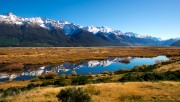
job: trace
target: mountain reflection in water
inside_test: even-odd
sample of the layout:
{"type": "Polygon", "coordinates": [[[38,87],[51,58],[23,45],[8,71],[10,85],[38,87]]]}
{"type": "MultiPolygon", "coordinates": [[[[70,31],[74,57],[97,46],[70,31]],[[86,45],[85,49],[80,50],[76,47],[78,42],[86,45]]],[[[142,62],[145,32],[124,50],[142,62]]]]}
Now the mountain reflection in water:
{"type": "MultiPolygon", "coordinates": [[[[45,74],[49,72],[54,72],[58,74],[58,75],[65,74],[71,74],[73,69],[74,70],[80,75],[83,74],[93,73],[91,74],[97,74],[102,73],[105,71],[116,71],[120,69],[120,68],[129,69],[133,68],[134,66],[138,65],[140,66],[144,64],[149,65],[155,64],[157,60],[163,60],[161,61],[168,60],[170,59],[165,56],[156,56],[158,57],[148,58],[144,58],[134,57],[136,58],[130,57],[121,57],[109,58],[106,60],[98,60],[84,61],[76,63],[65,62],[65,63],[57,65],[38,66],[32,65],[33,66],[27,65],[23,66],[22,70],[6,71],[2,69],[8,66],[2,65],[0,67],[0,81],[13,80],[26,80],[34,78],[38,76],[39,75],[45,74]]],[[[13,65],[8,65],[11,66],[13,65]]]]}

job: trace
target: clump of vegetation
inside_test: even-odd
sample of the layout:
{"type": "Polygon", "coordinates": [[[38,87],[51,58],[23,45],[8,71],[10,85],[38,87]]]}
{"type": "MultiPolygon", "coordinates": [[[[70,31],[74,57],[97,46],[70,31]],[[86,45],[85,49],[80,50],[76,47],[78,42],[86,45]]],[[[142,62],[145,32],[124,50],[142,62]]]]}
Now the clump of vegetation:
{"type": "Polygon", "coordinates": [[[34,88],[34,87],[38,87],[40,85],[38,84],[34,84],[32,83],[24,87],[10,87],[5,90],[1,90],[2,96],[4,97],[9,96],[13,96],[18,94],[24,91],[28,91],[34,88]]]}
{"type": "Polygon", "coordinates": [[[72,79],[72,84],[75,85],[84,85],[90,83],[90,78],[87,76],[79,76],[72,79]]]}
{"type": "Polygon", "coordinates": [[[158,64],[151,65],[147,65],[143,64],[142,66],[136,66],[132,69],[129,71],[134,72],[149,72],[154,71],[152,70],[158,67],[158,64]]]}
{"type": "Polygon", "coordinates": [[[114,73],[117,74],[123,74],[129,72],[129,70],[125,69],[119,69],[119,70],[114,73]]]}
{"type": "Polygon", "coordinates": [[[111,82],[110,78],[111,79],[112,78],[108,76],[106,77],[99,77],[94,79],[93,82],[94,83],[99,83],[103,82],[103,83],[107,82],[111,82]]]}
{"type": "Polygon", "coordinates": [[[71,88],[63,89],[61,90],[56,97],[58,98],[58,101],[63,102],[90,102],[91,101],[91,97],[86,93],[84,89],[80,88],[77,88],[73,87],[75,88],[71,88]]]}
{"type": "Polygon", "coordinates": [[[104,71],[103,74],[110,74],[110,72],[106,71],[104,71]]]}
{"type": "Polygon", "coordinates": [[[54,83],[50,81],[46,81],[42,83],[41,86],[45,86],[54,85],[54,83]]]}
{"type": "Polygon", "coordinates": [[[70,85],[70,83],[64,79],[58,79],[60,80],[56,80],[54,83],[54,85],[61,86],[65,86],[70,85]]]}
{"type": "Polygon", "coordinates": [[[173,72],[148,72],[142,73],[138,72],[134,73],[128,73],[126,74],[121,78],[118,80],[122,82],[133,81],[152,81],[167,80],[180,81],[180,71],[177,71],[173,72]]]}
{"type": "Polygon", "coordinates": [[[65,80],[66,76],[65,74],[61,74],[60,78],[61,77],[63,80],[64,78],[65,80]]]}

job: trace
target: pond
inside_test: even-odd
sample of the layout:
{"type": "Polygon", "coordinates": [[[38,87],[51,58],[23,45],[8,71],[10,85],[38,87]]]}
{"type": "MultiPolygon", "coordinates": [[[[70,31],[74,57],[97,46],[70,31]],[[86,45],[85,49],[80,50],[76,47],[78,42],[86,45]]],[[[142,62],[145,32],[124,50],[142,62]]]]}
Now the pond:
{"type": "Polygon", "coordinates": [[[112,72],[117,71],[120,69],[131,69],[135,66],[140,66],[144,64],[148,65],[152,65],[158,62],[169,60],[169,58],[165,56],[159,56],[150,58],[130,57],[117,57],[109,58],[106,60],[96,60],[84,61],[76,63],[65,62],[65,63],[57,65],[38,66],[36,65],[31,66],[27,65],[23,66],[22,70],[19,71],[7,72],[6,71],[0,72],[0,81],[13,80],[26,80],[34,78],[38,76],[39,75],[44,74],[50,72],[54,72],[60,75],[62,74],[71,75],[72,71],[75,70],[78,75],[89,74],[89,73],[93,74],[97,74],[102,73],[105,71],[112,72]]]}

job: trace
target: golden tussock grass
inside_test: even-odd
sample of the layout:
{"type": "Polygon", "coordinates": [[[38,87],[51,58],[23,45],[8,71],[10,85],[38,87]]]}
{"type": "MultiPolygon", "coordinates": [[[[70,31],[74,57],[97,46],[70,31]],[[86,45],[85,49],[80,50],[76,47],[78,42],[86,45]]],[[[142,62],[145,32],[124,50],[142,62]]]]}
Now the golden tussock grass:
{"type": "MultiPolygon", "coordinates": [[[[0,89],[6,89],[10,87],[22,87],[26,86],[31,83],[33,82],[30,82],[30,80],[26,80],[24,81],[12,81],[0,82],[0,89]]],[[[32,83],[38,84],[40,82],[34,82],[32,83]]]]}
{"type": "Polygon", "coordinates": [[[130,56],[134,57],[138,56],[139,57],[150,57],[160,55],[176,56],[180,55],[180,48],[178,47],[74,47],[69,47],[65,48],[65,47],[60,48],[62,47],[42,48],[38,48],[34,47],[36,48],[0,48],[0,63],[13,63],[32,64],[53,64],[62,63],[66,61],[75,62],[84,60],[101,59],[105,59],[108,57],[122,56],[122,57],[126,56],[130,56]]]}
{"type": "MultiPolygon", "coordinates": [[[[99,92],[96,94],[91,94],[91,95],[93,102],[121,102],[126,101],[145,100],[180,100],[180,82],[173,82],[167,81],[163,81],[161,82],[137,82],[117,83],[107,83],[93,84],[89,84],[84,86],[80,86],[78,87],[82,87],[85,89],[92,90],[90,89],[95,90],[99,92]]],[[[11,101],[16,102],[56,102],[58,101],[56,97],[56,96],[61,89],[66,88],[64,87],[55,87],[57,88],[49,87],[46,87],[42,88],[36,88],[30,91],[21,93],[21,94],[14,96],[10,96],[5,99],[11,101]]]]}
{"type": "Polygon", "coordinates": [[[177,62],[166,65],[163,66],[154,70],[156,72],[160,72],[173,71],[178,71],[179,70],[180,72],[180,61],[177,61],[177,62]]]}

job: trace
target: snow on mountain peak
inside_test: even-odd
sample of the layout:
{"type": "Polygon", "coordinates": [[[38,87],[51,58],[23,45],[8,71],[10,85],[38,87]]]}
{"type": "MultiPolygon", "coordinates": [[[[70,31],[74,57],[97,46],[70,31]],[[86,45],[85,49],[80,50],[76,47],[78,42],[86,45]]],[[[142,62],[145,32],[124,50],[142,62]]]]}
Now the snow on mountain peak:
{"type": "Polygon", "coordinates": [[[110,28],[105,26],[100,27],[92,26],[88,26],[83,28],[85,29],[83,30],[86,30],[95,34],[99,32],[108,33],[113,31],[114,30],[110,28]]]}
{"type": "Polygon", "coordinates": [[[17,16],[10,12],[5,15],[0,15],[0,22],[3,22],[9,24],[14,24],[21,25],[28,24],[39,25],[39,26],[50,30],[51,29],[58,28],[62,29],[65,34],[67,35],[71,35],[77,33],[78,33],[83,30],[85,30],[93,33],[94,34],[98,34],[96,33],[100,32],[104,33],[108,35],[108,34],[123,35],[131,37],[142,38],[146,38],[158,40],[160,39],[154,37],[148,36],[142,36],[138,34],[131,32],[123,33],[119,30],[114,30],[111,28],[104,26],[101,27],[91,26],[84,27],[80,25],[67,22],[68,21],[57,21],[45,18],[38,17],[30,18],[22,18],[17,16]]]}

